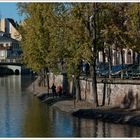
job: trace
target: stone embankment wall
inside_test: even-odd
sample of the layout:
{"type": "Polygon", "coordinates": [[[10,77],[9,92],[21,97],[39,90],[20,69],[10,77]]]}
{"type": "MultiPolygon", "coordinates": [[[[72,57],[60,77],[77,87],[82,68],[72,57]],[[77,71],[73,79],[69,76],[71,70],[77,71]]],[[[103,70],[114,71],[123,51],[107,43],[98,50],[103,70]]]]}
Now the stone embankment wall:
{"type": "Polygon", "coordinates": [[[69,90],[68,81],[66,75],[55,75],[52,73],[50,73],[49,76],[49,86],[51,87],[53,83],[57,86],[56,87],[60,85],[61,86],[63,87],[63,92],[69,92],[69,90]]]}
{"type": "MultiPolygon", "coordinates": [[[[140,99],[140,80],[117,80],[111,79],[113,80],[103,79],[97,79],[97,91],[98,95],[99,105],[102,105],[103,99],[103,93],[105,96],[105,105],[118,106],[120,106],[121,107],[122,102],[126,102],[124,101],[127,96],[129,96],[128,94],[130,93],[130,96],[136,97],[137,99],[137,103],[135,103],[136,101],[133,99],[132,99],[135,104],[136,107],[140,106],[138,103],[140,99]]],[[[73,84],[72,80],[68,85],[68,82],[66,76],[60,75],[55,76],[57,75],[50,74],[49,76],[50,82],[50,87],[54,82],[57,87],[57,85],[61,85],[62,86],[64,91],[68,93],[72,93],[73,91],[73,84]]],[[[92,87],[92,83],[91,79],[87,79],[81,78],[80,83],[81,88],[81,92],[82,100],[85,100],[89,102],[93,102],[92,87]]],[[[122,104],[122,109],[124,107],[122,104]]]]}
{"type": "MultiPolygon", "coordinates": [[[[131,96],[133,96],[132,102],[139,107],[140,105],[138,104],[140,96],[140,81],[136,80],[111,80],[107,82],[108,81],[102,80],[96,80],[98,81],[97,86],[97,91],[98,95],[99,105],[102,105],[103,97],[104,92],[105,94],[105,105],[117,106],[121,106],[122,102],[124,102],[125,98],[130,95],[131,96]],[[134,102],[136,102],[134,98],[136,97],[137,99],[137,103],[134,102]]],[[[86,100],[90,102],[93,102],[92,89],[92,84],[91,80],[81,80],[81,91],[82,99],[86,100]]]]}

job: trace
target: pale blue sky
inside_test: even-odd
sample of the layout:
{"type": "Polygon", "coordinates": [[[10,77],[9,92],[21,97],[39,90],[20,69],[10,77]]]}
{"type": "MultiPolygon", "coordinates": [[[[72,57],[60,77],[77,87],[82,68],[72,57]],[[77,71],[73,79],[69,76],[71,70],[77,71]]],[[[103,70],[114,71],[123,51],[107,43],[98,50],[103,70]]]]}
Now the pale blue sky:
{"type": "Polygon", "coordinates": [[[22,17],[18,14],[17,5],[16,7],[16,2],[0,2],[0,18],[10,18],[14,19],[14,20],[19,22],[19,21],[23,19],[23,17],[22,17]]]}

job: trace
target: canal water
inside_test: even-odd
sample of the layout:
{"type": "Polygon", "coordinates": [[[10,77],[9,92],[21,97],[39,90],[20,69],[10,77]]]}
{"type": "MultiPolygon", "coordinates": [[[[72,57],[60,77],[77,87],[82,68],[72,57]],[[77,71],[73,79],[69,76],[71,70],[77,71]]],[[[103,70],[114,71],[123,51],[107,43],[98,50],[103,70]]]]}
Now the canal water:
{"type": "Polygon", "coordinates": [[[117,125],[110,123],[101,122],[96,120],[82,119],[75,118],[68,114],[60,111],[56,109],[52,109],[48,107],[45,103],[41,103],[38,99],[26,90],[26,89],[31,83],[32,78],[25,76],[20,76],[12,75],[14,76],[1,77],[0,80],[0,137],[25,137],[23,138],[30,137],[46,137],[44,138],[51,137],[101,137],[99,138],[108,137],[140,137],[140,127],[136,127],[125,125],[117,125]]]}

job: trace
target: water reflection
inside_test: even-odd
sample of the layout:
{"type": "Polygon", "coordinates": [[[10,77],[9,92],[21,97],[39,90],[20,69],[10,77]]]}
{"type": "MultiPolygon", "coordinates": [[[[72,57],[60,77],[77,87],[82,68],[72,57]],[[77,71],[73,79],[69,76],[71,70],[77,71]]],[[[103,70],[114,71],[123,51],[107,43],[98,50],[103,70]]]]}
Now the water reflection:
{"type": "Polygon", "coordinates": [[[103,121],[95,120],[81,119],[75,118],[74,123],[75,130],[78,130],[75,132],[77,132],[75,136],[82,137],[101,137],[99,138],[108,137],[139,137],[140,135],[140,128],[138,127],[131,126],[125,125],[116,124],[101,122],[103,121]]]}
{"type": "Polygon", "coordinates": [[[84,119],[80,119],[75,117],[72,117],[68,114],[61,112],[60,112],[56,109],[52,109],[54,110],[50,110],[50,114],[53,122],[53,135],[56,137],[101,137],[99,138],[108,137],[119,137],[117,138],[126,137],[139,137],[140,135],[140,129],[139,127],[135,127],[133,126],[116,124],[108,123],[97,120],[84,119]]]}
{"type": "Polygon", "coordinates": [[[99,138],[108,137],[140,137],[140,127],[136,127],[125,125],[116,125],[111,123],[107,123],[95,120],[83,119],[76,118],[67,113],[61,112],[56,109],[49,108],[45,103],[41,103],[38,99],[28,92],[27,92],[26,88],[30,85],[32,79],[31,77],[11,76],[6,77],[1,77],[0,80],[0,137],[101,137],[99,138]]]}
{"type": "Polygon", "coordinates": [[[60,111],[53,109],[51,111],[50,109],[51,115],[50,119],[51,117],[53,124],[53,135],[57,137],[73,137],[73,131],[74,133],[73,128],[73,118],[69,116],[71,115],[62,112],[58,112],[60,111]]]}
{"type": "Polygon", "coordinates": [[[49,117],[47,110],[48,110],[47,106],[43,105],[39,102],[37,100],[35,97],[32,97],[31,102],[28,103],[28,110],[26,112],[25,116],[25,120],[23,122],[24,125],[23,130],[23,136],[28,137],[49,137],[53,136],[52,131],[52,124],[49,117]]]}
{"type": "Polygon", "coordinates": [[[23,103],[22,101],[25,101],[21,94],[21,77],[19,76],[15,76],[16,75],[12,76],[6,77],[1,77],[0,80],[0,131],[1,129],[0,136],[3,137],[12,137],[20,135],[21,132],[19,128],[20,128],[22,124],[19,122],[21,122],[23,117],[22,115],[26,107],[23,103]]]}

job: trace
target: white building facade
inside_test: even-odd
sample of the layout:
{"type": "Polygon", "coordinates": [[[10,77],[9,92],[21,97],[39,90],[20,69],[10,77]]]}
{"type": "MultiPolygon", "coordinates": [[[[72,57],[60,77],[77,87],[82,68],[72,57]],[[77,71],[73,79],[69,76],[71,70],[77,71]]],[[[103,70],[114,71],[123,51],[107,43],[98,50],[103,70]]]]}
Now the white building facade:
{"type": "Polygon", "coordinates": [[[127,65],[132,64],[137,64],[139,60],[138,61],[139,57],[138,59],[138,53],[133,51],[132,49],[122,49],[122,53],[120,49],[115,49],[111,48],[110,51],[110,60],[109,57],[109,49],[107,48],[105,48],[104,51],[99,51],[98,56],[98,63],[104,63],[102,62],[109,63],[107,62],[111,61],[112,65],[118,65],[122,64],[123,61],[123,64],[129,64],[127,65]]]}
{"type": "Polygon", "coordinates": [[[16,40],[11,38],[12,37],[10,37],[5,33],[1,31],[0,32],[0,62],[6,62],[4,61],[12,62],[16,62],[19,58],[20,60],[20,56],[22,52],[20,47],[19,45],[19,41],[16,40]]]}

